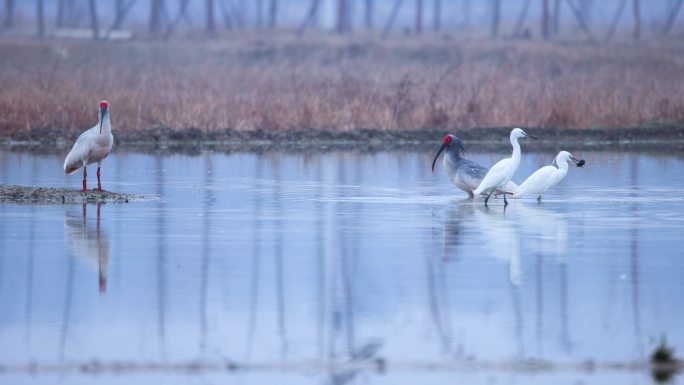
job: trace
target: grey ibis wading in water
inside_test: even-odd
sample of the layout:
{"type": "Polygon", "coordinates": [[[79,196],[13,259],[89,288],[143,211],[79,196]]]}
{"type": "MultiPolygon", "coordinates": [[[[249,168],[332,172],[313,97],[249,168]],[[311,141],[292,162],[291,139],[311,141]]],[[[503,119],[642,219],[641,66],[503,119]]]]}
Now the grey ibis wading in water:
{"type": "MultiPolygon", "coordinates": [[[[513,148],[512,156],[501,160],[491,167],[474,192],[475,196],[484,193],[488,194],[485,200],[485,205],[487,205],[488,200],[494,191],[502,190],[510,181],[515,172],[519,167],[521,156],[521,149],[517,139],[525,137],[536,138],[528,134],[520,128],[514,128],[510,134],[510,141],[513,148]]],[[[508,205],[506,198],[506,190],[504,193],[504,206],[508,205]]]]}
{"type": "Polygon", "coordinates": [[[571,160],[577,167],[583,167],[586,161],[576,159],[568,151],[560,151],[551,165],[545,166],[537,170],[524,181],[515,191],[513,195],[514,198],[521,198],[526,195],[538,195],[537,201],[541,202],[542,194],[548,189],[561,181],[567,175],[568,169],[568,164],[571,160]]]}
{"type": "MultiPolygon", "coordinates": [[[[448,175],[453,184],[458,188],[468,193],[470,198],[474,197],[474,191],[478,186],[486,174],[488,169],[470,160],[464,158],[465,152],[465,147],[461,139],[454,135],[449,134],[443,137],[443,143],[436,155],[432,164],[432,171],[434,172],[436,162],[440,154],[445,151],[443,160],[443,164],[448,175]]],[[[518,186],[515,183],[509,182],[505,187],[505,191],[513,192],[518,186]]]]}
{"type": "Polygon", "coordinates": [[[83,167],[83,183],[82,188],[84,192],[88,190],[86,182],[87,175],[86,166],[93,163],[98,163],[97,175],[98,183],[98,191],[102,191],[100,177],[100,167],[102,160],[106,158],[111,151],[113,144],[113,138],[110,117],[109,106],[107,101],[101,101],[99,107],[99,123],[83,133],[78,137],[71,150],[64,161],[64,172],[67,174],[74,174],[79,168],[83,167]]]}

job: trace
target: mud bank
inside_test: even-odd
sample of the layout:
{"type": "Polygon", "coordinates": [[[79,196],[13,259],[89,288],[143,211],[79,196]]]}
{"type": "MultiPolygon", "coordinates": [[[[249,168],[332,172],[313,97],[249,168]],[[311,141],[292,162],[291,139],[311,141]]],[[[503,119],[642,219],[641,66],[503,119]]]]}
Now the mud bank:
{"type": "MultiPolygon", "coordinates": [[[[442,136],[448,133],[456,134],[464,140],[470,149],[489,150],[507,149],[510,145],[508,138],[511,127],[498,128],[398,130],[382,130],[360,129],[345,131],[303,129],[299,130],[253,130],[245,131],[229,129],[208,131],[194,128],[179,130],[157,128],[115,132],[115,146],[133,150],[148,151],[189,152],[207,149],[222,151],[313,151],[342,150],[389,151],[399,149],[417,149],[428,148],[440,143],[442,136]]],[[[563,148],[594,150],[602,149],[676,151],[684,149],[684,126],[676,123],[665,123],[639,127],[613,129],[603,128],[575,129],[525,128],[541,140],[525,142],[526,148],[532,150],[552,150],[563,148]]],[[[56,128],[46,128],[14,133],[0,140],[3,148],[54,153],[67,151],[79,133],[56,128]]]]}
{"type": "Polygon", "coordinates": [[[91,190],[84,192],[79,190],[63,188],[37,187],[10,185],[0,185],[0,203],[35,204],[67,204],[90,203],[125,203],[151,200],[151,198],[132,194],[116,192],[91,190]]]}

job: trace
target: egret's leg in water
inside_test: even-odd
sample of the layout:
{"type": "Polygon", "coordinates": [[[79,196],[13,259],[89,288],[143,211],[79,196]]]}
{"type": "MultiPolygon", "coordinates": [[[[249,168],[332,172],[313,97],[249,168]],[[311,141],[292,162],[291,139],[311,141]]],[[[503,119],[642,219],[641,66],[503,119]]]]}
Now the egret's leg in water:
{"type": "Polygon", "coordinates": [[[485,200],[485,206],[487,206],[488,201],[491,196],[494,192],[494,190],[492,190],[488,195],[485,200]]]}
{"type": "Polygon", "coordinates": [[[504,201],[504,206],[505,208],[508,204],[506,197],[507,193],[505,192],[503,193],[504,201]]]}
{"type": "Polygon", "coordinates": [[[87,186],[86,179],[87,175],[86,166],[84,166],[83,169],[83,174],[82,191],[85,192],[87,191],[87,186]]]}
{"type": "Polygon", "coordinates": [[[101,187],[100,174],[100,163],[98,163],[97,173],[98,187],[98,191],[102,191],[101,187]]]}
{"type": "Polygon", "coordinates": [[[540,204],[542,200],[542,196],[540,194],[537,199],[537,200],[540,204]]]}

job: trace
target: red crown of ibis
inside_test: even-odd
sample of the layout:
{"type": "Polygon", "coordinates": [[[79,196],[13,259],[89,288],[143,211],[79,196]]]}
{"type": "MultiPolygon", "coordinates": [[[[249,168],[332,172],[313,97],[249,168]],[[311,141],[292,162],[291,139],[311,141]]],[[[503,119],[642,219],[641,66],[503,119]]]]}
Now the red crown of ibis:
{"type": "Polygon", "coordinates": [[[444,145],[448,145],[447,146],[452,142],[452,139],[451,135],[446,135],[445,137],[444,135],[443,141],[444,145]]]}

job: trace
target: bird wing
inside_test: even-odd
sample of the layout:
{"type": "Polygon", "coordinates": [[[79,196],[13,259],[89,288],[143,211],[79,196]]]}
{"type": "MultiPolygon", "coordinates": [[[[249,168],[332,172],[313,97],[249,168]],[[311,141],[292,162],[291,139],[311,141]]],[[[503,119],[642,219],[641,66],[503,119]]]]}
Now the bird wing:
{"type": "Polygon", "coordinates": [[[486,190],[496,187],[503,182],[506,178],[506,171],[508,170],[511,160],[509,157],[498,162],[489,170],[480,183],[477,188],[474,192],[475,195],[478,195],[486,190]]]}
{"type": "Polygon", "coordinates": [[[71,150],[65,159],[64,168],[65,173],[72,174],[82,167],[84,160],[86,160],[93,146],[96,135],[97,126],[96,126],[82,133],[75,142],[71,150]]]}
{"type": "Polygon", "coordinates": [[[540,194],[557,182],[554,174],[559,170],[553,166],[544,166],[533,173],[520,185],[515,194],[516,197],[521,197],[527,194],[540,194]]]}
{"type": "Polygon", "coordinates": [[[460,165],[458,167],[457,176],[464,185],[468,187],[471,191],[476,189],[486,174],[488,169],[472,161],[466,159],[462,159],[459,161],[460,165]]]}

